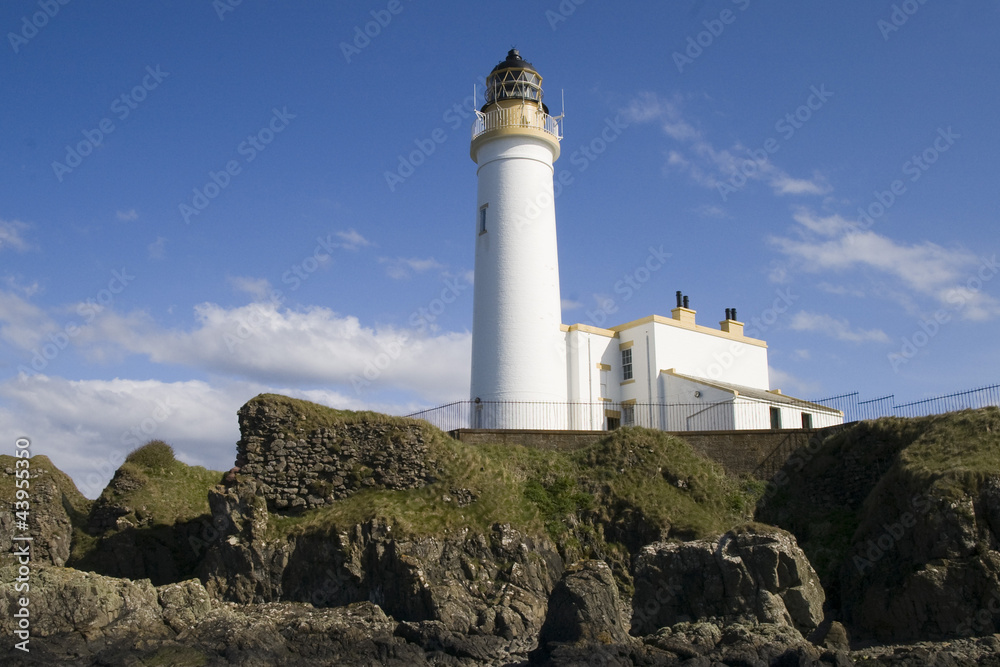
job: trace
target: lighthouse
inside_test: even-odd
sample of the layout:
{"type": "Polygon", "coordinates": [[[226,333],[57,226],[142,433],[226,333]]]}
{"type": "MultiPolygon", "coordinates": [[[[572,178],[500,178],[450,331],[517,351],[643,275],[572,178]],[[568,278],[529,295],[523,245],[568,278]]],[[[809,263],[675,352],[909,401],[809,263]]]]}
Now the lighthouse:
{"type": "Polygon", "coordinates": [[[471,382],[471,398],[478,413],[471,422],[494,428],[566,428],[567,372],[565,333],[561,329],[561,311],[553,185],[553,165],[560,155],[561,117],[552,117],[543,101],[542,76],[512,48],[505,59],[494,67],[487,79],[484,105],[476,114],[469,154],[477,166],[478,181],[474,231],[475,241],[475,264],[471,382]]]}

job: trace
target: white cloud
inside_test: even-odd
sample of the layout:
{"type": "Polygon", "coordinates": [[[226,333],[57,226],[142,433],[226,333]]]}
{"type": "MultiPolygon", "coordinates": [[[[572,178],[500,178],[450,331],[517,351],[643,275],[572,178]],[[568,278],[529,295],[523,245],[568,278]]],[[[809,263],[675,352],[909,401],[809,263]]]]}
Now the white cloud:
{"type": "Polygon", "coordinates": [[[134,221],[138,219],[138,215],[136,209],[133,208],[126,211],[120,210],[117,211],[116,214],[117,219],[121,221],[134,221]]]}
{"type": "Polygon", "coordinates": [[[39,376],[8,379],[0,383],[0,431],[30,438],[33,453],[46,455],[61,469],[71,475],[81,491],[91,499],[98,495],[129,452],[151,439],[162,439],[173,446],[179,459],[191,465],[200,465],[217,470],[227,470],[234,464],[239,433],[236,410],[259,392],[277,393],[305,399],[341,409],[371,409],[392,414],[404,414],[416,410],[414,405],[367,402],[359,397],[328,390],[306,391],[247,382],[218,381],[211,383],[200,381],[167,382],[123,379],[71,381],[62,378],[39,376]]]}
{"type": "Polygon", "coordinates": [[[770,365],[768,369],[770,387],[773,389],[780,389],[783,394],[807,400],[821,390],[820,384],[816,382],[804,381],[796,377],[791,374],[780,370],[770,365]]]}
{"type": "Polygon", "coordinates": [[[422,273],[433,270],[444,270],[446,267],[438,262],[433,258],[393,258],[381,257],[378,262],[386,265],[386,271],[388,276],[394,279],[405,279],[410,278],[412,273],[422,273]]]}
{"type": "MultiPolygon", "coordinates": [[[[190,330],[164,329],[142,310],[123,314],[107,309],[81,328],[73,340],[79,353],[92,362],[121,359],[130,354],[146,356],[152,363],[184,366],[204,372],[268,384],[336,387],[361,397],[388,390],[419,397],[426,403],[443,403],[465,396],[469,380],[472,336],[468,332],[432,334],[416,329],[363,326],[356,317],[339,315],[327,309],[316,307],[298,311],[281,308],[279,304],[257,302],[229,309],[207,302],[194,307],[197,324],[190,330]]],[[[25,338],[23,349],[38,339],[25,338]]],[[[11,330],[23,339],[31,333],[11,330]]]]}
{"type": "Polygon", "coordinates": [[[790,324],[790,328],[797,331],[811,331],[821,333],[839,340],[857,343],[868,342],[875,342],[884,343],[889,341],[888,335],[880,329],[865,330],[852,328],[847,319],[838,319],[826,314],[822,314],[805,311],[800,311],[793,316],[790,324]]]}
{"type": "Polygon", "coordinates": [[[747,181],[761,181],[767,184],[775,195],[821,195],[830,192],[830,187],[821,175],[815,173],[811,179],[793,178],[768,159],[758,160],[747,147],[738,141],[728,148],[717,148],[705,137],[704,133],[684,117],[682,100],[678,95],[668,101],[652,93],[645,92],[635,97],[622,112],[633,123],[658,122],[662,132],[680,146],[667,152],[667,167],[685,172],[696,182],[704,187],[718,189],[725,194],[742,189],[747,181]]]}
{"type": "Polygon", "coordinates": [[[721,207],[716,205],[709,205],[705,204],[698,207],[693,211],[701,217],[721,219],[729,217],[725,210],[721,207]]]}
{"type": "MultiPolygon", "coordinates": [[[[996,272],[990,269],[996,259],[982,258],[963,247],[946,248],[929,241],[909,245],[898,242],[869,230],[860,230],[856,223],[837,216],[819,217],[806,210],[799,210],[793,215],[802,227],[796,230],[795,237],[770,237],[770,241],[778,250],[796,261],[800,269],[809,272],[834,271],[841,272],[863,269],[876,270],[900,282],[908,292],[934,299],[939,305],[961,311],[964,319],[983,320],[1000,316],[1000,303],[982,289],[983,281],[975,282],[984,275],[994,276],[996,272]]],[[[899,299],[905,303],[910,299],[905,294],[899,299]]]]}
{"type": "Polygon", "coordinates": [[[264,278],[253,278],[241,276],[231,276],[227,278],[230,285],[239,292],[243,292],[249,294],[259,301],[263,301],[267,299],[271,293],[272,289],[270,282],[264,278]]]}
{"type": "Polygon", "coordinates": [[[37,347],[47,333],[54,331],[57,327],[54,320],[40,308],[11,292],[0,291],[0,339],[17,348],[27,351],[37,347]]]}
{"type": "Polygon", "coordinates": [[[584,304],[581,302],[569,299],[561,299],[561,311],[568,311],[575,310],[581,308],[584,304]]]}
{"type": "Polygon", "coordinates": [[[344,242],[339,244],[333,244],[337,247],[352,251],[356,251],[361,248],[375,245],[352,228],[346,231],[340,231],[334,234],[344,242]]]}
{"type": "Polygon", "coordinates": [[[30,247],[23,237],[23,233],[29,228],[29,224],[16,220],[6,221],[0,219],[0,250],[10,248],[19,251],[25,251],[30,247]]]}
{"type": "Polygon", "coordinates": [[[147,248],[149,258],[154,259],[163,259],[165,255],[166,237],[157,236],[156,240],[148,245],[147,248]]]}

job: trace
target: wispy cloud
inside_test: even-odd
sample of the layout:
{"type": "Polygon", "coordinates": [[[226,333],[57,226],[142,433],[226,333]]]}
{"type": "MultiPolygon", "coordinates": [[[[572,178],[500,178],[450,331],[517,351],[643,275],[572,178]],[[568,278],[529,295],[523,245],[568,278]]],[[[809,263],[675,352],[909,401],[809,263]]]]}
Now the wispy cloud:
{"type": "Polygon", "coordinates": [[[845,319],[839,319],[827,314],[823,314],[806,311],[800,311],[793,316],[790,324],[790,328],[797,331],[807,331],[820,333],[834,338],[838,340],[856,343],[871,342],[885,343],[890,340],[887,334],[879,329],[865,330],[851,327],[849,321],[845,319]]]}
{"type": "Polygon", "coordinates": [[[138,214],[135,208],[127,210],[119,210],[116,212],[116,216],[119,221],[134,221],[138,219],[138,214]]]}
{"type": "Polygon", "coordinates": [[[807,398],[816,394],[821,391],[821,387],[819,383],[814,381],[805,381],[787,372],[778,369],[773,366],[768,366],[769,382],[771,389],[780,389],[783,393],[801,398],[807,398]]]}
{"type": "Polygon", "coordinates": [[[165,255],[166,239],[167,238],[158,236],[155,241],[147,246],[148,255],[150,259],[163,259],[165,255]]]}
{"type": "Polygon", "coordinates": [[[232,287],[238,291],[249,294],[259,301],[263,301],[267,299],[272,290],[270,282],[264,278],[253,278],[242,276],[231,276],[226,279],[232,287]]]}
{"type": "Polygon", "coordinates": [[[29,224],[16,220],[0,220],[0,251],[8,248],[18,251],[23,251],[28,250],[30,246],[23,236],[24,232],[29,228],[29,224]]]}
{"type": "Polygon", "coordinates": [[[341,239],[342,243],[333,245],[351,251],[356,251],[363,247],[367,247],[375,245],[352,228],[346,231],[337,231],[334,235],[341,239]]]}
{"type": "MultiPolygon", "coordinates": [[[[372,387],[437,403],[464,397],[470,379],[471,333],[436,333],[425,327],[364,326],[356,317],[317,307],[300,310],[283,309],[277,304],[260,300],[240,307],[228,308],[207,302],[194,307],[195,325],[188,329],[163,329],[146,311],[119,312],[108,306],[89,322],[75,321],[72,352],[95,364],[141,354],[153,363],[188,367],[197,372],[268,384],[340,386],[342,391],[362,393],[372,387]]],[[[0,339],[29,356],[58,322],[45,311],[11,293],[0,291],[0,339]]],[[[237,277],[229,280],[234,287],[250,294],[263,294],[269,286],[266,280],[237,277]]]]}
{"type": "Polygon", "coordinates": [[[578,301],[569,299],[561,299],[561,311],[569,311],[576,310],[584,306],[584,304],[578,301]]]}
{"type": "MultiPolygon", "coordinates": [[[[773,236],[769,238],[771,244],[794,261],[799,270],[816,273],[825,271],[845,272],[863,269],[879,272],[900,284],[900,299],[906,301],[915,296],[932,299],[942,307],[955,302],[957,293],[962,295],[962,317],[973,320],[984,320],[1000,316],[1000,302],[983,290],[971,292],[963,287],[976,278],[978,270],[990,260],[962,247],[946,248],[929,241],[912,244],[900,243],[870,230],[860,229],[856,222],[837,215],[819,216],[806,209],[798,209],[793,217],[800,226],[795,228],[790,236],[773,236]]],[[[882,291],[894,292],[891,288],[882,291]]]]}
{"type": "Polygon", "coordinates": [[[413,273],[423,273],[428,271],[445,269],[446,267],[432,258],[394,258],[381,257],[378,262],[385,265],[387,274],[390,278],[397,279],[405,279],[410,278],[413,273]]]}
{"type": "Polygon", "coordinates": [[[684,110],[685,100],[678,95],[666,100],[653,93],[645,92],[636,96],[624,110],[625,116],[633,123],[657,123],[664,134],[677,144],[667,151],[666,168],[684,172],[701,186],[726,192],[726,188],[739,190],[746,181],[760,181],[768,185],[775,195],[821,195],[832,190],[821,174],[816,173],[810,178],[794,178],[778,167],[769,159],[760,160],[752,156],[748,147],[738,141],[727,148],[719,148],[710,141],[696,124],[685,117],[684,110]]]}

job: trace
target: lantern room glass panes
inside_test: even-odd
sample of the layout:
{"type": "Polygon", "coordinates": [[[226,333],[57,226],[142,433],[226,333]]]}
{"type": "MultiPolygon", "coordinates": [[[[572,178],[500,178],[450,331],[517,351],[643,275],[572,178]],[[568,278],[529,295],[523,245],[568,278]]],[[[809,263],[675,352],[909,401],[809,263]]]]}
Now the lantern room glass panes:
{"type": "Polygon", "coordinates": [[[486,100],[487,104],[506,99],[520,99],[536,101],[540,103],[542,99],[541,77],[533,71],[521,69],[504,69],[491,74],[487,81],[486,100]]]}

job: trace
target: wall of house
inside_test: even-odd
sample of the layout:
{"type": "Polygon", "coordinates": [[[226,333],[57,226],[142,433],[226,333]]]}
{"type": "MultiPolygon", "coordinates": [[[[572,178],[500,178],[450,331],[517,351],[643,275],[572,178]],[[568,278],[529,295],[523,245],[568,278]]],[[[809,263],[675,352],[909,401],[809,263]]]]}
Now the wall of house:
{"type": "Polygon", "coordinates": [[[662,322],[653,322],[642,327],[652,330],[656,347],[656,364],[658,369],[675,369],[678,373],[766,390],[770,388],[767,364],[767,348],[749,339],[740,340],[685,328],[662,322]]]}

